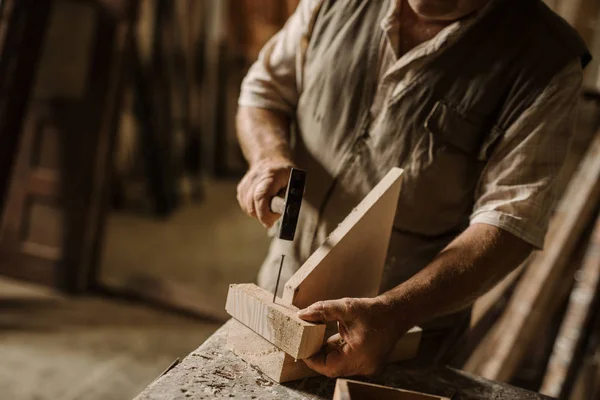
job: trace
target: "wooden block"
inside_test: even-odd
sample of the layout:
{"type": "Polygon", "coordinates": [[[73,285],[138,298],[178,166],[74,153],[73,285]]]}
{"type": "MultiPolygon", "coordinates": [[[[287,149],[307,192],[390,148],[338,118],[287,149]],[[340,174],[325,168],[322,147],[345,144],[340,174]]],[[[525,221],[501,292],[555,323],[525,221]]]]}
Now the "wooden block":
{"type": "Polygon", "coordinates": [[[271,343],[296,359],[303,359],[311,356],[319,351],[323,342],[326,328],[326,324],[316,324],[304,321],[297,316],[298,309],[293,306],[287,306],[272,302],[274,296],[265,290],[253,284],[230,285],[226,305],[226,309],[229,314],[271,343]]]}
{"type": "MultiPolygon", "coordinates": [[[[266,375],[275,381],[281,383],[320,375],[312,370],[301,360],[296,360],[244,325],[234,319],[231,329],[228,334],[227,345],[229,349],[249,363],[257,367],[266,375]]],[[[399,340],[388,358],[388,362],[397,362],[414,358],[418,350],[422,334],[421,328],[415,327],[399,340]]]]}
{"type": "Polygon", "coordinates": [[[422,393],[390,387],[352,380],[342,379],[341,378],[336,380],[336,385],[333,400],[422,400],[451,400],[449,398],[422,393]]]}
{"type": "Polygon", "coordinates": [[[276,382],[281,383],[311,377],[318,376],[319,374],[307,367],[305,363],[301,360],[296,360],[292,357],[241,323],[234,319],[232,322],[232,329],[228,332],[227,343],[227,347],[237,355],[250,364],[258,367],[260,371],[276,382]]]}
{"type": "Polygon", "coordinates": [[[381,280],[401,185],[403,170],[399,168],[392,168],[388,174],[377,184],[361,202],[328,237],[322,245],[315,251],[295,274],[286,283],[282,297],[285,302],[304,309],[317,301],[347,297],[375,297],[380,289],[381,280]]]}

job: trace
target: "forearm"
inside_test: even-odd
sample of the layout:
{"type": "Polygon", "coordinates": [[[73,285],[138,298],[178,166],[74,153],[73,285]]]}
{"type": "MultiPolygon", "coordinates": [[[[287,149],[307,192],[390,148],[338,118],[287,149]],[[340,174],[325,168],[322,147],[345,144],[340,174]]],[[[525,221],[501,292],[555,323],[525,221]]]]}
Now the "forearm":
{"type": "Polygon", "coordinates": [[[519,265],[531,252],[532,246],[513,235],[499,228],[484,224],[473,224],[445,248],[428,266],[408,280],[379,297],[399,321],[399,329],[405,329],[436,317],[457,311],[468,306],[497,283],[507,274],[519,265]]]}
{"type": "Polygon", "coordinates": [[[243,154],[250,165],[269,158],[286,158],[291,160],[291,153],[288,139],[289,135],[289,118],[283,113],[275,111],[253,107],[242,107],[239,108],[236,119],[237,133],[238,139],[242,149],[243,154]]]}

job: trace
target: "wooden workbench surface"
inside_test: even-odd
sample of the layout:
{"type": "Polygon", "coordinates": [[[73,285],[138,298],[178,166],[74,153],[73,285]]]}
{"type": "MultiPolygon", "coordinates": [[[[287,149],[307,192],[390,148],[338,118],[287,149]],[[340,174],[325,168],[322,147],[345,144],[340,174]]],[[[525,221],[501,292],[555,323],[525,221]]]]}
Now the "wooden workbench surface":
{"type": "MultiPolygon", "coordinates": [[[[323,377],[306,379],[299,381],[282,384],[275,383],[255,368],[245,362],[226,348],[226,339],[231,323],[228,322],[213,334],[209,339],[174,368],[151,384],[135,400],[166,399],[211,399],[215,398],[272,399],[332,399],[335,380],[323,377]]],[[[507,385],[489,381],[451,368],[441,368],[419,369],[404,365],[395,364],[389,366],[378,376],[367,381],[448,397],[453,400],[516,399],[541,400],[550,398],[538,394],[526,391],[507,385]]]]}

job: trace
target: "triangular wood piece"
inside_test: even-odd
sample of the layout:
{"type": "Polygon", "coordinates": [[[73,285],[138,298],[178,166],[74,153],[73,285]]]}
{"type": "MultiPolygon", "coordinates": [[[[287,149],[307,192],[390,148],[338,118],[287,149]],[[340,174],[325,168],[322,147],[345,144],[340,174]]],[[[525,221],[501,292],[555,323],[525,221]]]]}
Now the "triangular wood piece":
{"type": "Polygon", "coordinates": [[[328,237],[325,241],[287,282],[282,297],[283,301],[299,308],[304,308],[317,301],[347,297],[373,297],[378,294],[400,191],[403,169],[393,167],[388,174],[377,184],[361,202],[328,237]]]}

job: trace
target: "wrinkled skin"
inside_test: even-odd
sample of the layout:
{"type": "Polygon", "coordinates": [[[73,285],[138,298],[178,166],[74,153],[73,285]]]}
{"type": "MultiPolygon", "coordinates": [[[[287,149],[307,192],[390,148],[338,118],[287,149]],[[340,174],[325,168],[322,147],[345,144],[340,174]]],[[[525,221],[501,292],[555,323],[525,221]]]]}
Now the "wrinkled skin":
{"type": "Polygon", "coordinates": [[[464,17],[479,9],[490,0],[406,0],[414,12],[420,17],[425,20],[432,21],[454,21],[464,17]]]}
{"type": "Polygon", "coordinates": [[[409,328],[393,317],[391,308],[379,299],[361,298],[344,298],[344,299],[318,302],[299,312],[299,316],[305,320],[317,323],[337,322],[339,332],[329,338],[322,351],[314,356],[304,360],[310,368],[326,376],[331,377],[375,374],[379,370],[388,354],[393,348],[400,334],[405,333],[409,328]]]}
{"type": "Polygon", "coordinates": [[[250,216],[258,219],[264,227],[269,228],[273,225],[280,216],[270,210],[270,200],[287,186],[289,175],[293,165],[291,161],[284,157],[275,157],[260,161],[250,166],[248,171],[238,185],[237,190],[237,198],[242,210],[250,216]]]}

